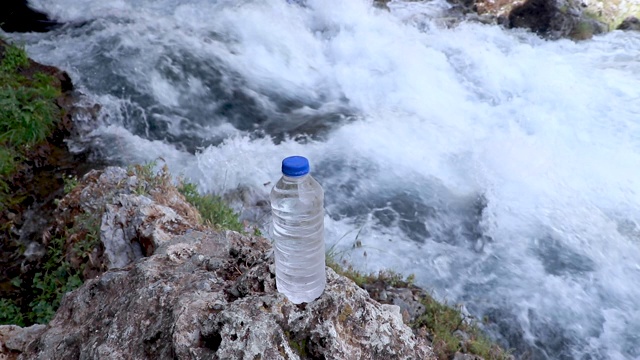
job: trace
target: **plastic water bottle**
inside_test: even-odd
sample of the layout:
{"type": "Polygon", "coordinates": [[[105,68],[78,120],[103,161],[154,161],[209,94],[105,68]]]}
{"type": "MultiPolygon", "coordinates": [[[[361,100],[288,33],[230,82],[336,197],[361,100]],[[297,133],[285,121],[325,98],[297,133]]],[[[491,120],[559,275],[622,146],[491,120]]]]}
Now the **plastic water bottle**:
{"type": "Polygon", "coordinates": [[[313,301],[323,293],[326,283],[325,260],[324,225],[324,192],[319,183],[309,175],[309,163],[306,158],[299,156],[286,157],[282,162],[282,171],[283,175],[275,185],[270,194],[272,213],[272,224],[271,233],[274,245],[276,276],[276,285],[279,292],[284,294],[290,301],[296,304],[313,301]]]}

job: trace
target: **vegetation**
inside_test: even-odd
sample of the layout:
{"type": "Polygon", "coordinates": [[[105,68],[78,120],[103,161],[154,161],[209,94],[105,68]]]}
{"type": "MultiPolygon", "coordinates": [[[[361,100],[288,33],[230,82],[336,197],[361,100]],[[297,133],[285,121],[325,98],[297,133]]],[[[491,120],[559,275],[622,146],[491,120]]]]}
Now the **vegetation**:
{"type": "Polygon", "coordinates": [[[640,3],[633,1],[613,0],[603,2],[598,6],[593,4],[584,10],[584,14],[588,17],[599,21],[607,25],[609,31],[616,29],[621,24],[625,18],[632,16],[640,19],[640,3]]]}
{"type": "Polygon", "coordinates": [[[424,328],[431,336],[434,351],[439,359],[447,359],[457,352],[465,352],[477,355],[487,359],[507,359],[509,354],[493,343],[484,335],[472,319],[467,318],[459,310],[441,303],[427,295],[420,296],[420,302],[425,306],[425,312],[410,325],[416,329],[424,328]],[[468,338],[460,336],[461,333],[467,334],[468,338]]]}
{"type": "Polygon", "coordinates": [[[306,339],[298,340],[294,339],[293,335],[288,331],[285,331],[285,335],[289,343],[289,345],[300,357],[300,358],[304,359],[308,358],[308,355],[306,350],[307,348],[307,343],[306,339]]]}
{"type": "Polygon", "coordinates": [[[60,95],[60,90],[54,87],[54,78],[39,72],[28,77],[20,73],[29,67],[29,61],[26,53],[23,48],[13,45],[6,45],[3,51],[0,46],[0,54],[4,54],[0,63],[0,212],[13,203],[21,200],[11,198],[10,181],[19,170],[25,155],[32,146],[42,141],[52,132],[59,117],[59,109],[54,100],[60,95]]]}
{"type": "Polygon", "coordinates": [[[413,285],[415,278],[413,274],[406,277],[392,271],[382,271],[378,273],[365,273],[355,270],[351,265],[341,266],[330,253],[326,260],[328,265],[337,273],[353,280],[356,284],[370,293],[372,298],[376,299],[374,292],[376,288],[389,286],[394,287],[411,289],[419,298],[420,303],[424,306],[424,312],[409,324],[415,331],[426,330],[427,335],[431,341],[434,352],[439,359],[452,359],[457,352],[473,354],[488,360],[493,359],[509,359],[509,354],[488,339],[482,332],[472,319],[464,316],[458,309],[438,302],[431,296],[413,285]],[[466,337],[460,335],[464,333],[466,337]]]}
{"type": "Polygon", "coordinates": [[[240,232],[244,232],[244,225],[239,221],[238,214],[233,211],[220,197],[209,194],[204,195],[200,195],[195,184],[183,182],[179,186],[179,191],[185,196],[186,200],[198,210],[202,218],[205,225],[226,229],[234,230],[240,232]]]}
{"type": "Polygon", "coordinates": [[[63,178],[64,184],[64,194],[68,194],[77,186],[79,182],[77,177],[76,176],[68,175],[70,176],[66,176],[63,178]]]}
{"type": "MultiPolygon", "coordinates": [[[[231,208],[226,203],[223,199],[218,196],[210,194],[201,195],[198,190],[195,184],[179,179],[177,189],[184,196],[187,201],[197,209],[201,216],[202,221],[205,225],[215,227],[219,229],[227,229],[240,232],[244,232],[244,226],[239,220],[239,215],[231,208]]],[[[157,173],[154,169],[158,166],[156,161],[141,165],[134,165],[129,167],[129,175],[135,175],[139,181],[135,192],[140,195],[150,195],[152,191],[162,191],[166,190],[168,186],[173,186],[172,177],[166,165],[161,168],[157,173]]],[[[255,229],[254,233],[258,234],[260,232],[255,229]]]]}
{"type": "Polygon", "coordinates": [[[83,281],[82,273],[86,264],[89,260],[89,255],[98,244],[99,240],[99,224],[96,218],[88,214],[81,214],[76,219],[74,226],[67,231],[71,234],[82,234],[72,246],[75,255],[80,261],[80,265],[74,267],[65,257],[66,240],[61,237],[55,237],[48,243],[46,254],[41,265],[30,281],[24,281],[17,278],[12,281],[14,286],[21,289],[28,295],[22,298],[22,305],[19,301],[7,299],[0,299],[0,324],[14,324],[22,326],[37,323],[44,324],[48,323],[55,313],[60,304],[64,294],[77,288],[82,285],[83,281]]]}
{"type": "Polygon", "coordinates": [[[77,288],[82,285],[81,271],[72,267],[64,258],[64,250],[65,240],[60,238],[54,238],[48,246],[46,258],[42,271],[37,273],[33,279],[32,290],[34,294],[34,298],[29,304],[29,310],[26,315],[30,323],[47,324],[55,313],[60,304],[64,294],[77,288]]]}
{"type": "Polygon", "coordinates": [[[25,326],[24,318],[20,308],[15,300],[0,298],[0,325],[5,324],[13,324],[21,326],[25,326]]]}

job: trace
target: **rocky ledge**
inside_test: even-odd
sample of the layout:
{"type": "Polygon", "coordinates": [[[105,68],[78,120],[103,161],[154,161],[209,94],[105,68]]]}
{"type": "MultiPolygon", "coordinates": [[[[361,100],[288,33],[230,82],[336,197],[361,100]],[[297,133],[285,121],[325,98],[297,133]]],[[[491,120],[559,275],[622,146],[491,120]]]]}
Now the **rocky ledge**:
{"type": "MultiPolygon", "coordinates": [[[[73,216],[87,219],[85,214],[99,215],[101,244],[97,244],[88,260],[95,276],[64,297],[60,307],[49,324],[21,328],[17,326],[0,326],[0,359],[70,359],[74,358],[143,359],[173,358],[184,359],[218,358],[275,359],[324,358],[359,359],[390,358],[409,359],[435,359],[426,338],[418,336],[404,322],[399,306],[378,303],[351,280],[327,268],[327,288],[320,298],[308,304],[295,305],[276,291],[273,257],[270,243],[262,237],[245,235],[232,231],[215,230],[198,225],[193,215],[195,211],[177,192],[166,191],[167,183],[157,184],[163,191],[149,187],[149,179],[121,168],[108,168],[103,171],[91,171],[59,204],[58,223],[49,230],[53,232],[73,216]]],[[[65,243],[65,258],[72,262],[76,257],[73,237],[65,243]]]]}
{"type": "MultiPolygon", "coordinates": [[[[438,315],[425,315],[426,307],[445,309],[443,305],[424,302],[425,291],[396,278],[344,276],[349,271],[336,267],[340,274],[327,267],[327,287],[322,296],[311,303],[295,305],[276,291],[272,247],[265,238],[203,225],[199,214],[175,187],[165,170],[150,176],[149,167],[117,168],[90,171],[58,204],[55,223],[48,229],[45,246],[50,250],[55,244],[54,238],[63,238],[58,252],[71,269],[81,271],[84,284],[64,296],[52,320],[46,325],[35,325],[23,328],[15,325],[0,326],[0,359],[202,359],[206,358],[223,359],[434,359],[439,358],[480,359],[474,353],[476,333],[466,333],[465,319],[448,307],[454,325],[440,334],[432,331],[430,322],[446,322],[438,315]]],[[[497,346],[489,344],[484,357],[500,359],[509,358],[497,346]]]]}
{"type": "Polygon", "coordinates": [[[66,296],[56,316],[47,327],[31,330],[34,340],[20,350],[26,341],[10,341],[5,344],[15,344],[11,350],[21,352],[20,358],[37,359],[73,358],[144,359],[172,358],[187,359],[213,358],[230,359],[297,359],[302,357],[355,359],[398,358],[433,359],[429,347],[403,323],[399,307],[377,303],[367,293],[350,280],[327,269],[327,287],[323,295],[314,302],[300,306],[293,304],[275,290],[274,267],[269,243],[264,238],[244,236],[234,232],[193,231],[167,241],[150,256],[123,268],[114,269],[97,278],[87,281],[82,287],[66,296]]]}

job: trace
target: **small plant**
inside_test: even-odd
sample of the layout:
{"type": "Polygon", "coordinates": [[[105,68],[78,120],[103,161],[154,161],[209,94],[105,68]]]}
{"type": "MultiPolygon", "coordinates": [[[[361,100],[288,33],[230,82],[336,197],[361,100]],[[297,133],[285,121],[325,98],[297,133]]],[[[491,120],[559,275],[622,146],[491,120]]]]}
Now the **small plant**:
{"type": "Polygon", "coordinates": [[[73,175],[67,175],[69,176],[64,176],[63,180],[64,184],[64,194],[68,194],[77,186],[79,182],[77,177],[73,175]]]}
{"type": "Polygon", "coordinates": [[[136,176],[138,179],[138,183],[134,191],[138,195],[149,195],[149,192],[153,189],[161,188],[171,183],[171,176],[168,168],[165,164],[160,171],[156,173],[155,169],[158,164],[155,160],[142,165],[138,164],[134,165],[130,165],[127,172],[129,176],[136,176]]]}
{"type": "Polygon", "coordinates": [[[244,228],[237,215],[220,197],[208,194],[206,195],[200,195],[195,184],[183,182],[179,185],[178,190],[184,195],[186,200],[198,210],[205,224],[240,232],[244,232],[244,228]]]}
{"type": "Polygon", "coordinates": [[[364,273],[354,269],[352,265],[343,266],[336,262],[333,258],[327,257],[325,263],[337,273],[354,281],[358,286],[363,288],[368,284],[379,282],[382,282],[394,287],[406,287],[411,285],[415,279],[415,275],[411,274],[405,279],[403,275],[390,270],[386,270],[375,273],[364,273]]]}
{"type": "Polygon", "coordinates": [[[433,349],[439,359],[449,359],[451,355],[457,352],[468,352],[482,357],[485,359],[509,359],[509,354],[488,339],[481,331],[473,320],[465,317],[458,309],[439,302],[429,295],[420,296],[420,301],[425,308],[424,313],[415,320],[411,325],[414,329],[425,328],[432,338],[433,349]],[[462,339],[455,334],[458,330],[468,335],[468,339],[462,339]]]}
{"type": "Polygon", "coordinates": [[[7,73],[15,73],[20,68],[25,67],[29,65],[29,60],[27,56],[26,52],[23,47],[13,45],[5,48],[4,54],[4,58],[0,64],[0,72],[7,73]]]}
{"type": "Polygon", "coordinates": [[[254,227],[253,230],[253,235],[259,237],[263,236],[263,235],[259,228],[258,227],[254,227]]]}
{"type": "Polygon", "coordinates": [[[290,347],[303,359],[307,358],[307,351],[306,353],[307,344],[306,339],[301,339],[303,340],[297,341],[298,340],[292,338],[292,334],[288,331],[285,331],[285,335],[287,338],[290,347]]]}
{"type": "Polygon", "coordinates": [[[83,271],[86,265],[90,260],[91,253],[100,245],[100,224],[101,220],[99,214],[103,211],[99,211],[96,213],[83,213],[77,216],[76,216],[73,227],[68,230],[69,240],[73,242],[72,249],[75,256],[79,259],[81,264],[78,270],[83,271]]]}
{"type": "Polygon", "coordinates": [[[25,326],[24,319],[20,308],[14,300],[13,300],[2,298],[0,301],[0,325],[12,325],[25,326]]]}
{"type": "Polygon", "coordinates": [[[30,311],[27,315],[29,321],[44,324],[48,323],[54,315],[61,302],[62,298],[64,294],[81,286],[83,282],[78,271],[71,266],[64,258],[64,250],[65,240],[60,238],[53,238],[47,250],[46,259],[42,271],[35,274],[32,284],[32,290],[34,293],[34,298],[29,304],[30,311]]]}

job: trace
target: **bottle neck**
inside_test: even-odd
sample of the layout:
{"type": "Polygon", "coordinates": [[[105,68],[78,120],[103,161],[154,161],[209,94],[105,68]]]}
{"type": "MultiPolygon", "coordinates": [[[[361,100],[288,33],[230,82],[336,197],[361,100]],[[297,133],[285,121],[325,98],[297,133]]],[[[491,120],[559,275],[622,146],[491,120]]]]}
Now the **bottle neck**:
{"type": "Polygon", "coordinates": [[[290,182],[297,183],[301,182],[309,176],[308,172],[307,174],[300,176],[288,176],[283,174],[283,177],[285,181],[290,182]]]}

